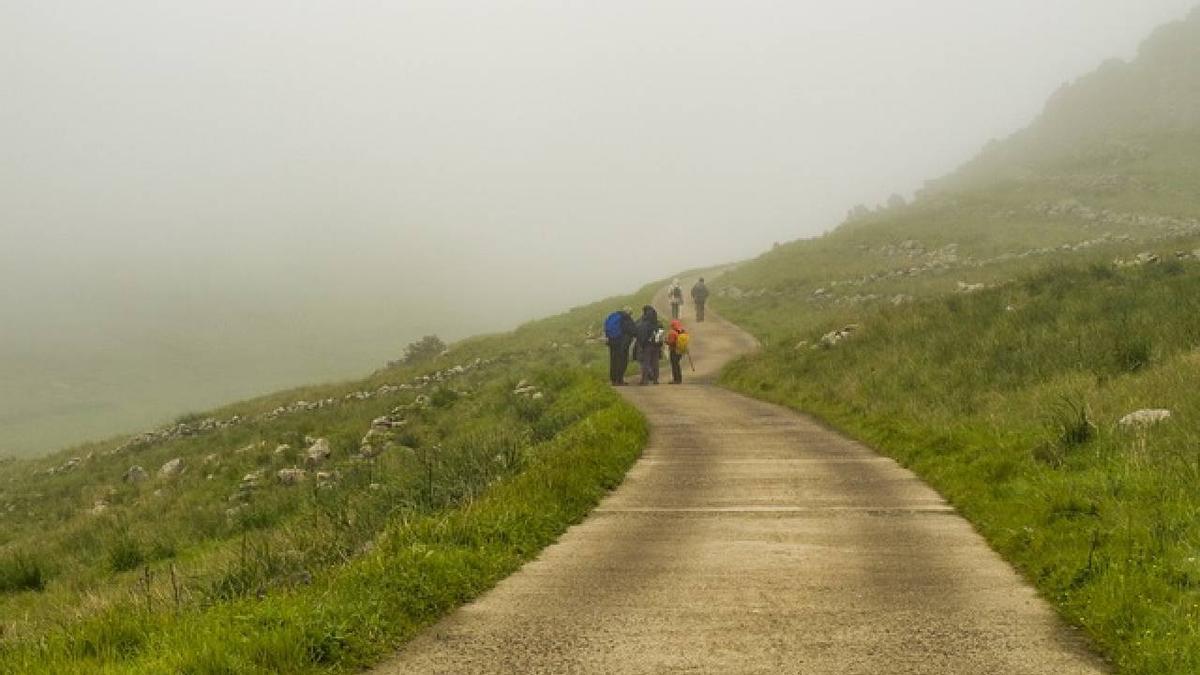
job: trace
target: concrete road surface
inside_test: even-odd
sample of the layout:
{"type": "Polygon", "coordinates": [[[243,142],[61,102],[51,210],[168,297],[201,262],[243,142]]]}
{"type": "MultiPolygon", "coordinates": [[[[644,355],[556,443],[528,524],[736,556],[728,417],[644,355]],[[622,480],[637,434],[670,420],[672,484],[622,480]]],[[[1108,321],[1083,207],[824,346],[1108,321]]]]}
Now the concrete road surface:
{"type": "Polygon", "coordinates": [[[434,625],[378,670],[382,673],[861,673],[1043,673],[1056,675],[1103,672],[1105,667],[1034,592],[937,493],[892,461],[789,410],[750,399],[706,383],[726,361],[755,348],[754,338],[710,313],[706,324],[689,321],[698,375],[682,386],[628,387],[622,392],[647,415],[653,430],[648,448],[624,482],[584,521],[495,589],[434,625]]]}

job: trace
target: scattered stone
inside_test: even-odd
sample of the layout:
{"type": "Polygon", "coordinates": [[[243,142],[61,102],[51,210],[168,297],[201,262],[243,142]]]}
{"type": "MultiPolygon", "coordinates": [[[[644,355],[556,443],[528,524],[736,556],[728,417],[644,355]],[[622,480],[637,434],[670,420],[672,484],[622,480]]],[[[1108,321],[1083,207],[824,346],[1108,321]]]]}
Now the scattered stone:
{"type": "Polygon", "coordinates": [[[301,482],[307,477],[307,473],[304,469],[296,468],[285,468],[278,470],[277,475],[278,481],[283,485],[288,486],[292,486],[301,482]]]}
{"type": "Polygon", "coordinates": [[[73,457],[64,462],[63,464],[46,470],[47,475],[54,475],[67,472],[73,469],[82,463],[82,458],[77,457],[73,457]]]}
{"type": "MultiPolygon", "coordinates": [[[[285,415],[318,410],[337,405],[344,401],[363,401],[404,391],[423,388],[435,382],[444,382],[464,375],[478,368],[491,364],[494,360],[477,358],[470,362],[451,366],[428,375],[415,376],[412,382],[380,385],[375,391],[358,391],[348,393],[340,400],[331,397],[314,401],[300,400],[257,415],[248,419],[236,414],[225,420],[209,418],[195,422],[182,422],[134,436],[121,445],[109,450],[105,454],[117,454],[136,450],[153,445],[205,433],[213,432],[239,425],[251,420],[270,421],[285,415]]],[[[409,410],[427,408],[430,404],[429,397],[422,394],[404,409],[409,410]]],[[[265,441],[243,447],[239,452],[247,452],[267,447],[265,441]]],[[[75,464],[48,469],[47,473],[52,474],[71,469],[75,464]]],[[[309,438],[305,443],[310,446],[318,440],[309,438]]]]}
{"type": "Polygon", "coordinates": [[[274,451],[274,455],[282,455],[290,452],[292,448],[289,444],[278,444],[274,451]]]}
{"type": "Polygon", "coordinates": [[[1162,409],[1142,409],[1130,413],[1124,416],[1118,421],[1118,425],[1122,428],[1128,429],[1145,428],[1168,420],[1172,414],[1170,410],[1162,409]]]}
{"type": "Polygon", "coordinates": [[[158,477],[165,479],[169,479],[174,478],[182,474],[186,467],[182,458],[177,457],[163,464],[158,471],[158,477]]]}
{"type": "Polygon", "coordinates": [[[822,336],[820,344],[827,348],[832,348],[851,336],[859,330],[858,324],[850,324],[841,329],[832,331],[822,336]]]}
{"type": "Polygon", "coordinates": [[[305,466],[318,466],[328,459],[332,454],[332,449],[326,438],[318,438],[306,451],[304,460],[305,466]]]}
{"type": "Polygon", "coordinates": [[[1146,252],[1139,253],[1131,259],[1115,259],[1113,263],[1116,267],[1121,268],[1136,267],[1160,263],[1162,259],[1156,254],[1146,252]]]}
{"type": "Polygon", "coordinates": [[[124,482],[135,484],[143,482],[149,478],[148,472],[144,468],[139,465],[133,465],[124,473],[122,478],[124,482]]]}
{"type": "Polygon", "coordinates": [[[982,283],[968,283],[961,281],[957,281],[957,291],[960,293],[972,293],[984,290],[987,286],[982,283]]]}

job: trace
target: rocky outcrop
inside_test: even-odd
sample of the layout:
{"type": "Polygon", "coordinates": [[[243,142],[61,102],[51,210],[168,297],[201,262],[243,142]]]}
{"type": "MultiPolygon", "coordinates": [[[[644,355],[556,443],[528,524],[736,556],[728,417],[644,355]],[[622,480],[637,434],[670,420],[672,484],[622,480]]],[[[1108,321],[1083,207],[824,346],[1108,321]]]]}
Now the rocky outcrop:
{"type": "Polygon", "coordinates": [[[149,478],[149,474],[144,468],[139,465],[133,465],[122,476],[123,481],[128,483],[135,484],[143,482],[149,478]]]}

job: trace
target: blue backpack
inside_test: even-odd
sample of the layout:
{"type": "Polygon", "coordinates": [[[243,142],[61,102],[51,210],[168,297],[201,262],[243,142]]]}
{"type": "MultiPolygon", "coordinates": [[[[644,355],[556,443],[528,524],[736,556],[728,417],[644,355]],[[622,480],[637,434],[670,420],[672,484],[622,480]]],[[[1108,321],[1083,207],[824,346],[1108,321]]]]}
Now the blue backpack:
{"type": "Polygon", "coordinates": [[[619,310],[610,314],[606,319],[604,325],[604,331],[607,338],[611,340],[621,339],[623,333],[621,324],[623,316],[619,310]]]}

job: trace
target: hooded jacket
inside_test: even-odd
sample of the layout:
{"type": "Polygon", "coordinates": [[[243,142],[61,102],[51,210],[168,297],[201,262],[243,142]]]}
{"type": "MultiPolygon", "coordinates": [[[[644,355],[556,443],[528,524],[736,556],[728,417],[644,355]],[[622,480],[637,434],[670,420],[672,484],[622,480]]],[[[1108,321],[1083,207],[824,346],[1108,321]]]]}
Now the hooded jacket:
{"type": "Polygon", "coordinates": [[[647,305],[643,307],[643,312],[641,317],[637,323],[637,339],[639,346],[648,345],[653,343],[655,332],[659,329],[659,324],[657,312],[652,306],[647,305]]]}

